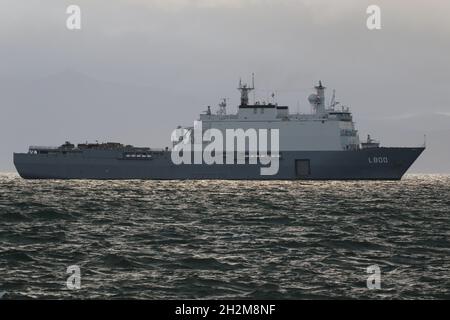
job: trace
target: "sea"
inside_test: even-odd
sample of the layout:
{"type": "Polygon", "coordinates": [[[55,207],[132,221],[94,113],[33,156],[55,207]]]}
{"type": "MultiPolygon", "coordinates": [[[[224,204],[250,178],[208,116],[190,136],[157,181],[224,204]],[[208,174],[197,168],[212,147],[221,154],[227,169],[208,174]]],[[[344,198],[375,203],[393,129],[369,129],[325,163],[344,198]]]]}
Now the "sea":
{"type": "Polygon", "coordinates": [[[407,175],[400,181],[187,181],[142,181],[24,180],[14,173],[0,174],[0,299],[450,299],[450,175],[407,175]]]}

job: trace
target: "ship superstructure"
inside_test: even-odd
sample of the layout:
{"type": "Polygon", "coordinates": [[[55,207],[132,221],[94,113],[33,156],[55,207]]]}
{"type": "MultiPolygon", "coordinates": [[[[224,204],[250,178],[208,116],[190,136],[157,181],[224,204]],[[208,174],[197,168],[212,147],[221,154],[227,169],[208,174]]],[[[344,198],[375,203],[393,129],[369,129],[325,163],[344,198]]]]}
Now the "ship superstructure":
{"type": "Polygon", "coordinates": [[[236,114],[227,115],[225,100],[220,104],[220,108],[217,114],[212,113],[210,108],[198,118],[203,124],[203,129],[216,128],[224,131],[228,129],[239,128],[246,130],[251,128],[258,129],[280,129],[280,151],[321,151],[356,150],[360,148],[359,136],[354,124],[352,115],[348,107],[342,106],[338,108],[338,103],[334,102],[327,107],[325,103],[325,88],[320,81],[316,88],[316,93],[309,95],[308,100],[313,110],[312,114],[290,114],[288,106],[284,106],[273,103],[266,103],[256,102],[249,104],[248,94],[255,87],[240,83],[239,89],[241,93],[241,103],[236,114]]]}

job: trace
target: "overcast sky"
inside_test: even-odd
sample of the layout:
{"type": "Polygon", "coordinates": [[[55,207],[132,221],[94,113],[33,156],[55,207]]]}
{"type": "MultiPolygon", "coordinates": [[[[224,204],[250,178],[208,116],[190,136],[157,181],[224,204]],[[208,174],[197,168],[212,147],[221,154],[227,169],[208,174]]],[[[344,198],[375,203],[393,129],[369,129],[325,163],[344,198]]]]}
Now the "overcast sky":
{"type": "Polygon", "coordinates": [[[179,124],[189,125],[208,104],[215,107],[222,97],[230,98],[229,112],[235,110],[239,97],[236,88],[239,78],[248,79],[255,72],[258,98],[265,99],[274,91],[280,104],[289,104],[292,112],[309,110],[306,98],[319,78],[331,89],[336,88],[339,101],[351,107],[361,135],[369,133],[382,139],[385,145],[420,145],[423,141],[422,135],[427,133],[430,147],[414,169],[420,172],[450,172],[450,35],[450,1],[438,0],[421,1],[417,0],[379,1],[351,0],[182,0],[1,0],[0,21],[0,171],[13,171],[12,152],[26,151],[29,144],[61,144],[67,139],[77,142],[113,139],[120,142],[148,146],[163,146],[168,143],[172,129],[179,124]],[[81,7],[81,30],[67,30],[66,25],[66,7],[74,3],[81,7]],[[366,26],[366,9],[371,3],[381,6],[381,30],[368,30],[366,26]]]}

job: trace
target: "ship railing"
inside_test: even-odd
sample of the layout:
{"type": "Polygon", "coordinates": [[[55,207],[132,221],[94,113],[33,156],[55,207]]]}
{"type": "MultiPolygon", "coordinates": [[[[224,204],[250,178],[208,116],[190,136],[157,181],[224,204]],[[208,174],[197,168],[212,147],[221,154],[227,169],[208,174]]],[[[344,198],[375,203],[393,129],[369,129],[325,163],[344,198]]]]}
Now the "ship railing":
{"type": "Polygon", "coordinates": [[[165,148],[148,148],[147,147],[148,151],[152,152],[153,151],[160,152],[165,151],[165,148]]]}
{"type": "Polygon", "coordinates": [[[238,119],[238,115],[234,115],[230,114],[231,115],[217,114],[213,114],[209,115],[205,114],[201,114],[200,117],[201,120],[223,120],[234,119],[238,119]]]}
{"type": "Polygon", "coordinates": [[[31,146],[30,145],[29,150],[57,150],[58,148],[59,147],[51,146],[31,146]]]}

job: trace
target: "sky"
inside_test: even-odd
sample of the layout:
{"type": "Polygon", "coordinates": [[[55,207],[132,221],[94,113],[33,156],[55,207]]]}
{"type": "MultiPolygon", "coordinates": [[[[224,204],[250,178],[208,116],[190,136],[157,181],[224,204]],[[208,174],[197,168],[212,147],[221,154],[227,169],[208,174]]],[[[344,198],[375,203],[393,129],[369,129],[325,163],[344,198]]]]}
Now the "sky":
{"type": "Polygon", "coordinates": [[[426,134],[428,148],[412,168],[412,172],[450,173],[450,40],[450,2],[442,0],[421,1],[417,0],[380,1],[375,0],[141,0],[1,0],[0,17],[0,171],[14,171],[12,153],[26,151],[29,145],[61,145],[66,139],[76,143],[88,141],[116,141],[136,145],[162,147],[169,144],[171,131],[178,125],[190,125],[209,104],[215,109],[221,98],[229,98],[228,112],[235,111],[240,97],[236,88],[240,77],[248,81],[255,72],[258,99],[265,100],[275,91],[278,103],[291,106],[291,112],[310,112],[307,97],[319,79],[330,89],[336,89],[337,100],[351,108],[362,138],[369,133],[387,146],[417,146],[422,144],[426,134]],[[67,7],[73,3],[81,7],[81,30],[67,30],[67,7]],[[369,30],[366,25],[368,6],[373,4],[381,7],[381,30],[369,30]]]}

